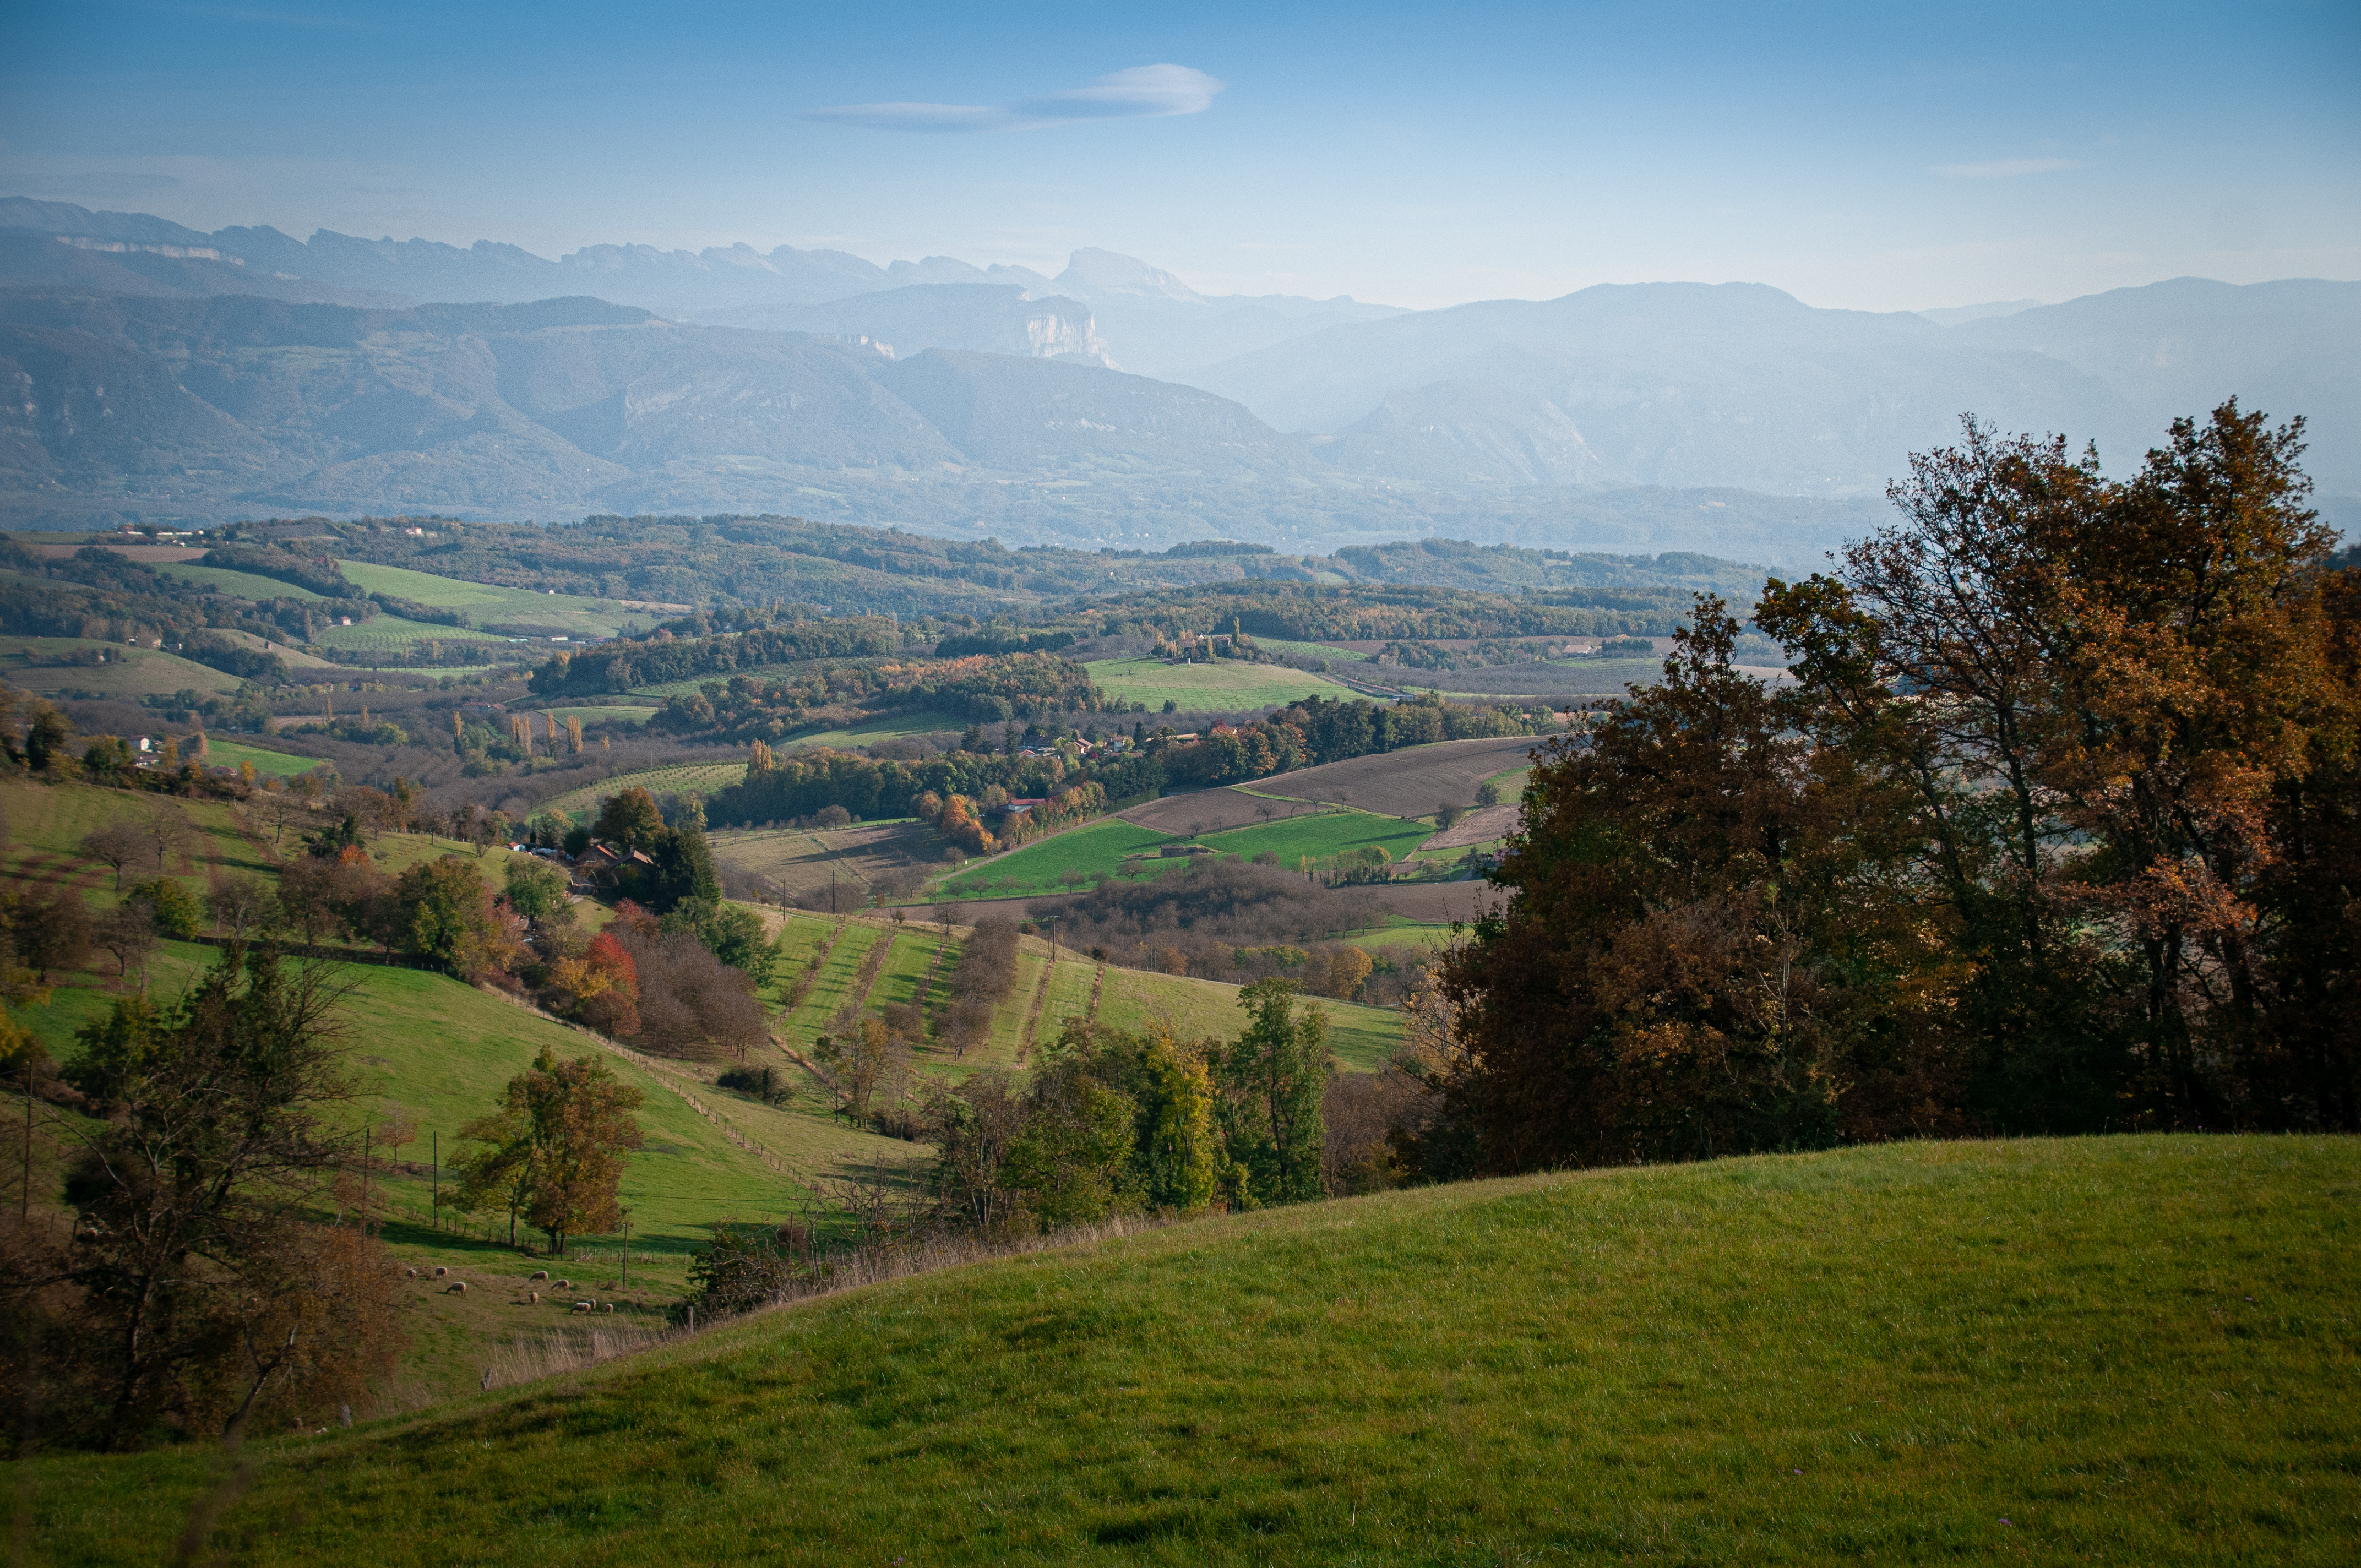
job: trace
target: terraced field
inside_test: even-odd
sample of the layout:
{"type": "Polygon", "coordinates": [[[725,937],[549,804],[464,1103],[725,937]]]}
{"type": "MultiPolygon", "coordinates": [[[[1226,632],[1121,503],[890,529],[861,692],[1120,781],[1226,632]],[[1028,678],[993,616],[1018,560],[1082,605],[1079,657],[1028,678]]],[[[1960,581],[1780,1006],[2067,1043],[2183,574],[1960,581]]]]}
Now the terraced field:
{"type": "Polygon", "coordinates": [[[746,763],[741,762],[719,763],[684,763],[618,774],[553,798],[541,808],[573,817],[594,808],[598,800],[633,787],[644,787],[659,796],[667,792],[711,794],[743,778],[746,763]]]}

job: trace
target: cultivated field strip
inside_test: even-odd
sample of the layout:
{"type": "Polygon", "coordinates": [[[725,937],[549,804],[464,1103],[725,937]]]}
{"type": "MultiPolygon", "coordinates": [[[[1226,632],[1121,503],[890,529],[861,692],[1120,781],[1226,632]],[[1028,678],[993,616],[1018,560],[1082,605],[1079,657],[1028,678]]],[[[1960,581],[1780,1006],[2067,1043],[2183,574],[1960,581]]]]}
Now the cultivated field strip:
{"type": "Polygon", "coordinates": [[[917,1003],[932,959],[939,945],[939,938],[925,931],[902,925],[886,927],[891,938],[891,948],[881,972],[869,991],[864,1005],[871,1010],[881,1010],[888,1006],[917,1003]]]}
{"type": "Polygon", "coordinates": [[[1341,802],[1362,809],[1406,817],[1432,815],[1438,802],[1472,803],[1476,787],[1486,778],[1525,763],[1528,752],[1547,743],[1547,737],[1513,737],[1435,743],[1338,762],[1253,782],[1252,789],[1265,795],[1341,802]]]}
{"type": "Polygon", "coordinates": [[[1053,1039],[1072,1021],[1088,1021],[1093,1001],[1094,967],[1086,957],[1065,949],[1046,995],[1042,1016],[1036,1028],[1036,1042],[1044,1036],[1053,1039]]]}
{"type": "Polygon", "coordinates": [[[810,990],[785,1022],[808,1029],[824,1029],[840,1008],[871,949],[884,936],[873,927],[847,920],[819,967],[810,990]]]}
{"type": "Polygon", "coordinates": [[[951,951],[951,944],[948,938],[939,938],[935,942],[928,962],[916,987],[910,999],[913,1004],[924,1009],[928,1004],[935,983],[943,965],[946,956],[951,951]]]}
{"type": "Polygon", "coordinates": [[[1054,959],[1046,959],[1027,1015],[1018,1047],[1016,1060],[1018,1067],[1026,1065],[1034,1047],[1041,1018],[1057,969],[1054,959]]]}
{"type": "Polygon", "coordinates": [[[1019,1064],[1024,1043],[1025,1027],[1046,959],[1030,941],[1021,941],[1016,959],[1015,981],[1008,995],[995,1004],[989,1031],[977,1048],[971,1050],[965,1065],[1014,1067],[1019,1064]]]}
{"type": "Polygon", "coordinates": [[[831,1017],[839,1025],[846,1025],[855,1021],[867,1010],[879,976],[896,946],[896,937],[893,931],[876,931],[873,928],[873,936],[862,959],[861,967],[845,989],[843,1001],[831,1017]]]}

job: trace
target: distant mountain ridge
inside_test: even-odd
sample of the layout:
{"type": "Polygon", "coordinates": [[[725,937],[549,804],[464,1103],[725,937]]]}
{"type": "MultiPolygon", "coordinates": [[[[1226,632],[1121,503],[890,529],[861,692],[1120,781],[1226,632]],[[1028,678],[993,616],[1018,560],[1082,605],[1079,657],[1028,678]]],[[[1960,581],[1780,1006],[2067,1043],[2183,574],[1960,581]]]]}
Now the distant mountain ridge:
{"type": "MultiPolygon", "coordinates": [[[[1077,250],[1058,278],[1005,264],[983,268],[944,256],[879,265],[846,252],[781,246],[763,252],[745,244],[692,251],[632,245],[591,245],[550,260],[511,245],[482,240],[467,248],[423,239],[365,239],[320,228],[305,242],[268,226],[231,226],[208,234],[150,214],[93,211],[72,203],[0,197],[0,282],[186,295],[235,292],[346,303],[503,302],[588,294],[675,317],[754,326],[768,313],[916,287],[1016,287],[1034,301],[1055,296],[1111,311],[1115,337],[1086,354],[1137,370],[1156,371],[1243,352],[1337,323],[1381,318],[1400,311],[1354,301],[1205,297],[1146,262],[1094,247],[1077,250]],[[92,242],[136,247],[142,255],[205,263],[168,271],[144,263],[145,283],[115,280],[58,258],[92,242]],[[26,244],[40,238],[51,248],[27,252],[26,244]],[[1126,343],[1137,320],[1138,344],[1126,343]]],[[[976,347],[991,328],[978,323],[910,346],[976,347]]]]}
{"type": "Polygon", "coordinates": [[[2241,286],[2185,279],[1942,326],[1918,313],[1817,310],[1762,284],[1601,285],[1546,302],[1488,301],[1372,323],[1342,324],[1171,378],[1240,401],[1279,430],[1335,435],[1318,448],[1324,461],[1360,473],[1429,483],[1522,483],[1553,472],[1564,482],[1737,487],[1810,493],[1881,487],[1910,452],[1950,440],[1967,411],[2005,426],[2095,440],[2118,471],[2161,438],[2171,417],[2201,414],[2232,395],[2279,418],[2305,414],[2312,428],[2311,470],[2325,491],[2361,496],[2361,283],[2301,280],[2241,286]]]}
{"type": "Polygon", "coordinates": [[[938,348],[897,358],[857,339],[684,324],[594,299],[369,310],[231,296],[180,299],[0,289],[0,528],[107,527],[122,521],[418,512],[552,520],[599,513],[779,513],[1029,543],[1150,548],[1214,534],[1301,552],[1431,534],[1619,550],[1717,547],[1754,559],[1800,563],[1871,523],[1877,508],[1857,501],[1540,485],[1462,490],[1369,484],[1319,461],[1310,443],[1274,431],[1238,404],[1198,389],[1071,362],[938,348]]]}
{"type": "Polygon", "coordinates": [[[2361,282],[2175,280],[2043,306],[2017,301],[1935,313],[1817,310],[1763,284],[1638,283],[1409,313],[1341,300],[1207,298],[1147,261],[1086,247],[1057,276],[935,256],[881,267],[840,252],[591,247],[553,262],[521,250],[234,228],[205,234],[153,217],[7,198],[0,209],[0,518],[219,518],[291,507],[348,514],[441,509],[477,517],[555,517],[585,510],[780,512],[1049,541],[1139,543],[1224,533],[1298,550],[1421,532],[1581,548],[1691,549],[1804,564],[1874,517],[1909,455],[1955,439],[1960,415],[2096,443],[2113,471],[2126,470],[2177,416],[2201,414],[2224,399],[2310,422],[2309,465],[2333,521],[2361,525],[2361,282]],[[425,303],[369,283],[483,291],[473,303],[425,303]],[[695,295],[730,302],[694,311],[625,296],[695,295]]]}

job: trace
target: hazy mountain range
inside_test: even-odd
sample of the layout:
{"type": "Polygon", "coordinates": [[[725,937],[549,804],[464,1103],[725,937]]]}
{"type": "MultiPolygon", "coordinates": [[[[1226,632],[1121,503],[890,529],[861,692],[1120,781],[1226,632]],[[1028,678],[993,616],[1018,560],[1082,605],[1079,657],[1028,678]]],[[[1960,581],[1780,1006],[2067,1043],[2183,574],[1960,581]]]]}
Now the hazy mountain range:
{"type": "Polygon", "coordinates": [[[2312,469],[2338,516],[2361,494],[2361,284],[2295,281],[2238,287],[2190,279],[2043,306],[2021,300],[1919,314],[1817,310],[1759,284],[1607,286],[1545,302],[1496,301],[1417,313],[1341,300],[1207,298],[1141,260],[1086,248],[1058,276],[934,258],[881,267],[840,252],[591,247],[553,262],[517,249],[234,228],[205,234],[148,216],[0,199],[0,516],[16,524],[297,510],[555,517],[591,510],[778,511],[1056,542],[1161,543],[1212,534],[1328,549],[1376,533],[1433,532],[1582,548],[1684,548],[1795,564],[1873,523],[1907,453],[1951,438],[1960,413],[2097,441],[2112,467],[2126,467],[2176,414],[2201,412],[2226,396],[2312,422],[2312,469]]]}

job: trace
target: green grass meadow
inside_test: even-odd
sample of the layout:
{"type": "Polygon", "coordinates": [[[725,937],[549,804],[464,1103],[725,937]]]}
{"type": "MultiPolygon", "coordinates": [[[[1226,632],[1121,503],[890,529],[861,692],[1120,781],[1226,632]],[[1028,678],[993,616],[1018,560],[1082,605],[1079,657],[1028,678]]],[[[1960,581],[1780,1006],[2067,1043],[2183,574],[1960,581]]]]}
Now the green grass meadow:
{"type": "Polygon", "coordinates": [[[1084,880],[1100,872],[1112,873],[1124,865],[1126,856],[1153,850],[1159,844],[1175,841],[1172,836],[1111,816],[1071,828],[999,857],[979,861],[944,874],[939,891],[949,897],[1019,896],[1071,889],[1062,879],[1070,871],[1084,880]]]}
{"type": "Polygon", "coordinates": [[[294,583],[225,567],[191,564],[170,564],[157,566],[159,576],[196,584],[221,594],[259,602],[280,598],[315,602],[324,596],[294,583]]]}
{"type": "Polygon", "coordinates": [[[168,696],[186,688],[207,694],[232,694],[241,684],[240,678],[162,651],[86,638],[0,637],[0,680],[34,694],[48,695],[69,691],[91,691],[115,697],[135,698],[148,696],[168,696]],[[93,649],[105,653],[105,663],[67,665],[38,663],[33,660],[93,649]]]}
{"type": "Polygon", "coordinates": [[[579,718],[585,725],[605,722],[618,722],[633,725],[644,724],[656,709],[648,707],[631,705],[578,705],[545,709],[530,709],[537,713],[544,711],[556,714],[561,719],[569,717],[579,718]]]}
{"type": "Polygon", "coordinates": [[[367,591],[385,593],[439,609],[464,610],[475,623],[528,624],[563,634],[611,637],[628,621],[646,628],[667,617],[665,612],[624,609],[617,601],[583,597],[541,593],[530,589],[472,582],[387,565],[353,561],[339,562],[343,575],[367,591]]]}
{"type": "MultiPolygon", "coordinates": [[[[1200,1222],[918,1277],[779,1309],[641,1356],[407,1418],[249,1443],[206,1544],[239,1563],[1049,1563],[1474,1564],[1900,1562],[2345,1564],[2361,1535],[2361,1370],[2354,1316],[2361,1141],[2180,1136],[1891,1146],[1454,1185],[1200,1222]]],[[[40,1562],[65,1564],[161,1561],[225,1464],[203,1450],[23,1463],[16,1486],[40,1562]]]]}
{"type": "Polygon", "coordinates": [[[1325,658],[1336,663],[1366,663],[1371,655],[1351,649],[1312,641],[1258,637],[1253,640],[1257,646],[1269,651],[1313,659],[1325,658]]]}
{"type": "Polygon", "coordinates": [[[259,774],[290,777],[311,771],[319,765],[318,759],[299,756],[209,734],[204,760],[208,766],[235,767],[249,762],[259,774]]]}
{"type": "Polygon", "coordinates": [[[1071,891],[1102,875],[1154,877],[1184,869],[1189,858],[1156,856],[1159,845],[1199,843],[1224,854],[1247,859],[1269,851],[1282,867],[1293,869],[1307,858],[1316,864],[1371,846],[1383,847],[1396,861],[1405,858],[1435,831],[1431,826],[1356,810],[1277,815],[1271,822],[1197,836],[1167,833],[1113,817],[1070,829],[1002,855],[946,872],[937,884],[936,894],[961,897],[1014,897],[1071,891]]]}
{"type": "Polygon", "coordinates": [[[318,646],[357,652],[403,652],[423,641],[505,646],[508,639],[479,630],[412,620],[397,615],[380,614],[367,620],[322,629],[315,641],[318,646]]]}
{"type": "Polygon", "coordinates": [[[931,711],[886,714],[849,727],[790,735],[776,749],[819,747],[851,749],[910,735],[962,731],[968,722],[948,712],[931,711]]]}
{"type": "Polygon", "coordinates": [[[1283,704],[1315,696],[1334,697],[1346,695],[1343,689],[1323,677],[1285,666],[1222,660],[1172,666],[1152,656],[1092,661],[1085,665],[1092,679],[1117,701],[1146,704],[1152,713],[1171,700],[1180,711],[1238,710],[1283,704]]]}

